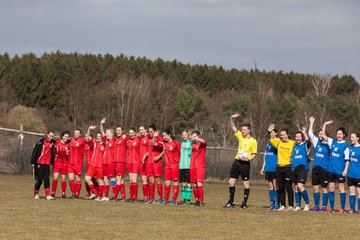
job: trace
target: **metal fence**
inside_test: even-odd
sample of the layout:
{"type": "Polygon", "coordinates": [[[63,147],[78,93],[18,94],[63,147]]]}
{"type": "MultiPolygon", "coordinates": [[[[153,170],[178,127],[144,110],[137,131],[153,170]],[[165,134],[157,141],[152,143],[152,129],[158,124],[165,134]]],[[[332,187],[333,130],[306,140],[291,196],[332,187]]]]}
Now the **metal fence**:
{"type": "MultiPolygon", "coordinates": [[[[16,130],[0,128],[0,173],[21,174],[31,174],[31,167],[30,160],[33,146],[40,137],[38,133],[32,133],[16,130]]],[[[237,151],[236,149],[213,147],[207,147],[206,170],[206,176],[207,180],[224,180],[228,179],[231,165],[234,160],[237,151]]],[[[252,179],[262,179],[263,177],[259,175],[262,165],[262,154],[260,154],[252,161],[251,176],[252,179]]]]}

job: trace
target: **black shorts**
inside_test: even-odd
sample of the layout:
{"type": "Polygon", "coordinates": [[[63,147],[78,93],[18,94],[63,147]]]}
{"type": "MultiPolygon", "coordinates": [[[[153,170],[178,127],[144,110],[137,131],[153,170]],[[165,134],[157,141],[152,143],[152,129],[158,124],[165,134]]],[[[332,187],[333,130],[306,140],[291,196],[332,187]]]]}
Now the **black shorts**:
{"type": "Polygon", "coordinates": [[[233,178],[238,179],[240,175],[243,181],[248,181],[250,176],[250,171],[251,167],[250,166],[250,162],[247,161],[235,160],[232,165],[230,173],[230,178],[233,178]]]}
{"type": "Polygon", "coordinates": [[[190,169],[180,169],[179,176],[179,181],[182,182],[186,182],[190,183],[190,169]]]}
{"type": "Polygon", "coordinates": [[[276,179],[276,172],[265,172],[265,180],[268,180],[266,181],[271,182],[275,179],[276,179]]]}
{"type": "Polygon", "coordinates": [[[298,165],[293,171],[292,169],[291,176],[291,181],[295,183],[294,184],[300,183],[305,184],[307,179],[307,170],[306,170],[304,165],[298,165]]]}
{"type": "Polygon", "coordinates": [[[360,188],[360,179],[349,178],[348,176],[348,186],[350,187],[355,186],[356,188],[360,188]]]}
{"type": "Polygon", "coordinates": [[[345,183],[346,179],[346,177],[343,177],[341,174],[329,173],[329,182],[334,183],[345,183]]]}
{"type": "Polygon", "coordinates": [[[321,167],[319,166],[317,166],[312,169],[312,184],[313,186],[320,185],[324,188],[325,188],[328,186],[329,180],[329,172],[325,170],[321,167]]]}

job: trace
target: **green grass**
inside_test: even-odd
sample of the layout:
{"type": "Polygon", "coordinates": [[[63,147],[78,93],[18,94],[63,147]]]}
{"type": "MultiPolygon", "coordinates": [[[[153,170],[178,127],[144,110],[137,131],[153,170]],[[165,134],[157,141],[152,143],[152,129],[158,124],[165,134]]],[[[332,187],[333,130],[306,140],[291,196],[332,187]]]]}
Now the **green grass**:
{"type": "MultiPolygon", "coordinates": [[[[360,221],[360,215],[352,214],[329,214],[309,212],[286,212],[266,211],[265,206],[268,202],[267,191],[265,184],[256,184],[252,185],[248,209],[222,209],[229,195],[227,185],[223,183],[205,183],[205,207],[188,206],[152,205],[112,202],[101,202],[65,199],[58,198],[54,201],[47,201],[43,198],[39,200],[33,200],[33,180],[28,176],[20,176],[0,175],[1,208],[0,223],[0,239],[121,239],[278,239],[348,239],[346,238],[357,239],[358,233],[357,229],[360,221]]],[[[242,187],[238,185],[236,197],[239,203],[242,196],[242,187]]],[[[40,193],[43,196],[43,188],[40,193]]]]}

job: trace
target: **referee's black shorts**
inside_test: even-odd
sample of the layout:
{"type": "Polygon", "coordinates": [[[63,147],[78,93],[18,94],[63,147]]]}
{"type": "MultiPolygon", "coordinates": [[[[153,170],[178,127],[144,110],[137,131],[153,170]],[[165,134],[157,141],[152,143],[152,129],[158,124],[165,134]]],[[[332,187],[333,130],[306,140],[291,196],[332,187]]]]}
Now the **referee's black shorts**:
{"type": "Polygon", "coordinates": [[[240,175],[243,181],[248,181],[250,177],[250,171],[251,167],[250,166],[250,162],[248,161],[235,160],[232,165],[230,173],[230,178],[233,178],[238,179],[240,175]]]}

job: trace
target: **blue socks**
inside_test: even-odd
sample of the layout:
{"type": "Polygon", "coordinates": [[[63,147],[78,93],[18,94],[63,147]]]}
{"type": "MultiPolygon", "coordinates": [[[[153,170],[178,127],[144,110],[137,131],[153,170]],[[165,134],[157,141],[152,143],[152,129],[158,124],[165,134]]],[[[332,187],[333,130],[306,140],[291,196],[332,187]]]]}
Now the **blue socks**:
{"type": "Polygon", "coordinates": [[[349,195],[350,209],[353,211],[355,211],[356,197],[355,195],[349,195]]]}
{"type": "Polygon", "coordinates": [[[314,192],[313,194],[314,202],[315,206],[319,206],[320,202],[320,193],[318,192],[314,192]]]}
{"type": "Polygon", "coordinates": [[[301,193],[299,192],[295,192],[295,201],[297,206],[300,207],[301,207],[301,193]]]}
{"type": "Polygon", "coordinates": [[[300,193],[305,202],[305,204],[309,204],[309,199],[307,190],[306,189],[300,193]]]}
{"type": "Polygon", "coordinates": [[[322,198],[323,202],[323,207],[327,207],[329,197],[329,193],[323,193],[323,200],[322,198]]]}
{"type": "Polygon", "coordinates": [[[345,210],[346,198],[346,193],[340,193],[341,207],[341,209],[345,210]]]}
{"type": "Polygon", "coordinates": [[[329,192],[329,196],[330,208],[333,209],[334,209],[335,199],[335,193],[333,192],[329,192]]]}

